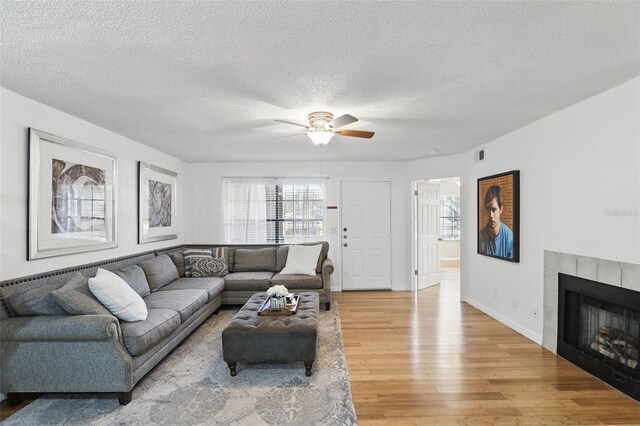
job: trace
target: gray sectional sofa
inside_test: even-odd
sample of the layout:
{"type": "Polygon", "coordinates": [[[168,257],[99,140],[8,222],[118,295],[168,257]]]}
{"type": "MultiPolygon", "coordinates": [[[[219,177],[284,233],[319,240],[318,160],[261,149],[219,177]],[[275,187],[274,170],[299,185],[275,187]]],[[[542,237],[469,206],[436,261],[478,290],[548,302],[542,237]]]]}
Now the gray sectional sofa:
{"type": "MultiPolygon", "coordinates": [[[[0,282],[0,390],[11,403],[18,402],[25,393],[64,392],[117,393],[121,404],[127,404],[131,399],[132,389],[138,381],[223,304],[243,304],[254,294],[276,284],[284,284],[290,291],[316,291],[328,310],[331,302],[330,277],[334,267],[327,257],[328,244],[324,241],[315,276],[279,275],[286,262],[287,247],[272,245],[242,245],[228,246],[227,257],[230,273],[223,278],[211,277],[199,278],[185,277],[183,246],[133,255],[91,264],[0,282]],[[124,322],[109,314],[81,315],[67,315],[49,294],[60,288],[79,273],[86,277],[94,276],[98,268],[110,270],[122,277],[143,299],[149,311],[146,321],[124,322]],[[27,315],[19,315],[15,308],[16,294],[33,296],[22,298],[20,311],[27,310],[27,315]]],[[[219,245],[187,247],[208,248],[223,247],[219,245]]]]}
{"type": "Polygon", "coordinates": [[[319,293],[320,301],[329,311],[331,302],[331,290],[330,275],[334,272],[333,262],[327,257],[330,244],[326,242],[304,243],[303,245],[323,244],[317,264],[315,276],[301,275],[286,275],[280,274],[286,264],[289,245],[194,245],[174,247],[159,251],[158,254],[166,254],[172,259],[178,270],[181,277],[185,276],[183,251],[188,248],[206,249],[227,248],[227,262],[229,273],[224,279],[225,287],[222,293],[222,304],[244,304],[256,292],[264,291],[274,285],[283,285],[293,292],[306,291],[313,291],[319,293]]]}

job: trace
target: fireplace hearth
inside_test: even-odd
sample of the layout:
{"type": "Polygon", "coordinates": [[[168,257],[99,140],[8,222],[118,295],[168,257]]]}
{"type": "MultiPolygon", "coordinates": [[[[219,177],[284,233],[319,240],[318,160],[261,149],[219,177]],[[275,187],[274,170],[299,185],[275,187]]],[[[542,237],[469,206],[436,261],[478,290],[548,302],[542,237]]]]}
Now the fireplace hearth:
{"type": "Polygon", "coordinates": [[[640,293],[623,288],[617,287],[578,277],[560,273],[558,284],[558,326],[557,353],[561,356],[635,399],[640,401],[640,293]]]}

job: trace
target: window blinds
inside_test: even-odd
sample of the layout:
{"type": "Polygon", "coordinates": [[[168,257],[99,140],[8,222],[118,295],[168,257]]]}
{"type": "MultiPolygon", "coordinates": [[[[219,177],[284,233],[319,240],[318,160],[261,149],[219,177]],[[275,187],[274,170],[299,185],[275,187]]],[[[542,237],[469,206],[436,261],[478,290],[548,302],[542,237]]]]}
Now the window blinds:
{"type": "Polygon", "coordinates": [[[223,215],[223,223],[225,243],[232,244],[263,243],[290,243],[322,240],[324,236],[325,188],[323,180],[318,178],[224,178],[222,195],[223,215]]]}

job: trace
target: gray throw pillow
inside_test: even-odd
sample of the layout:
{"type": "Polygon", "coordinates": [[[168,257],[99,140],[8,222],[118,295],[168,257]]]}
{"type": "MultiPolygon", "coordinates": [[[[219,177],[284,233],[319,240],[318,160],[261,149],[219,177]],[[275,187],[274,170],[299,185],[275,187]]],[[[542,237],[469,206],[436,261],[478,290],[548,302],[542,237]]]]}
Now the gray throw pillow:
{"type": "Polygon", "coordinates": [[[146,276],[144,272],[139,266],[135,265],[131,265],[126,267],[119,270],[115,271],[115,274],[122,278],[136,293],[142,297],[144,297],[150,294],[150,288],[146,276]]]}
{"type": "Polygon", "coordinates": [[[198,258],[191,261],[191,269],[192,277],[223,277],[229,274],[226,262],[224,258],[198,258]]]}
{"type": "Polygon", "coordinates": [[[60,287],[60,285],[42,285],[44,286],[33,287],[25,289],[18,286],[13,286],[3,289],[3,295],[7,304],[18,316],[62,316],[68,314],[56,301],[52,295],[52,292],[60,287]]]}
{"type": "Polygon", "coordinates": [[[52,295],[58,304],[70,315],[112,315],[93,295],[90,290],[88,284],[88,278],[84,277],[81,273],[77,273],[63,286],[57,290],[53,291],[52,295]]]}

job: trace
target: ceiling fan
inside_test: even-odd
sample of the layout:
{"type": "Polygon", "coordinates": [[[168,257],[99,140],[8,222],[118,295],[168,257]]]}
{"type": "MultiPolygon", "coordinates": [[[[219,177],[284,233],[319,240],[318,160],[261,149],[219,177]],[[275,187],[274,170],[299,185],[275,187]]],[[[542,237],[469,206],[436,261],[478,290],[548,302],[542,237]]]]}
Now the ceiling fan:
{"type": "Polygon", "coordinates": [[[374,136],[374,132],[368,131],[341,129],[344,126],[358,121],[357,117],[347,114],[343,115],[334,119],[332,113],[323,111],[312,112],[308,115],[309,125],[283,120],[275,120],[275,121],[304,127],[308,130],[302,133],[306,133],[314,144],[322,146],[328,144],[334,135],[364,138],[369,139],[374,136]]]}

